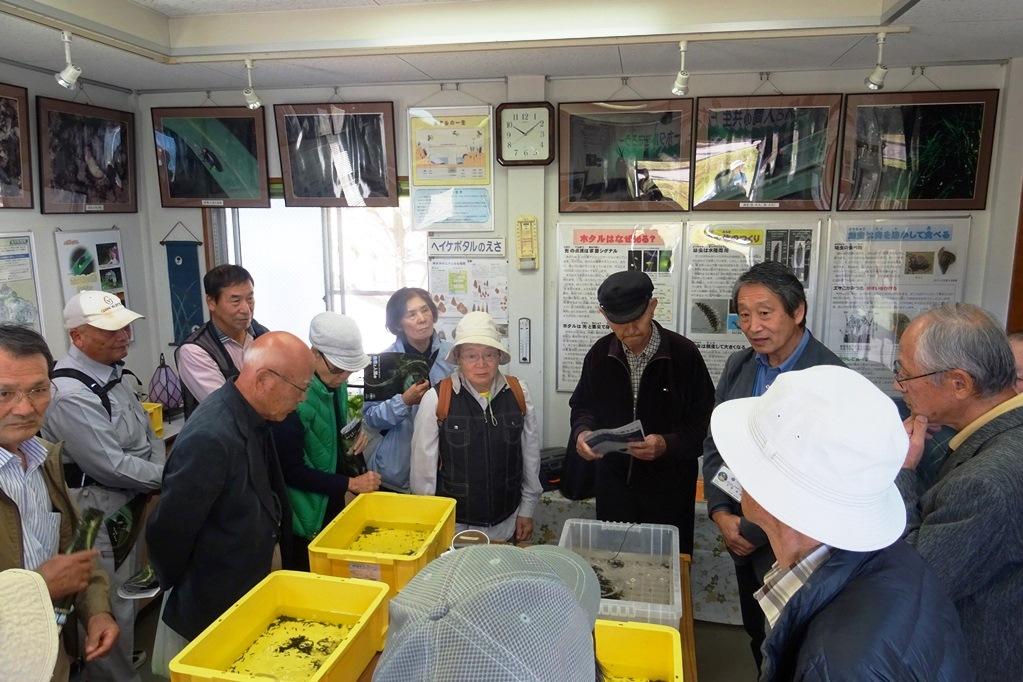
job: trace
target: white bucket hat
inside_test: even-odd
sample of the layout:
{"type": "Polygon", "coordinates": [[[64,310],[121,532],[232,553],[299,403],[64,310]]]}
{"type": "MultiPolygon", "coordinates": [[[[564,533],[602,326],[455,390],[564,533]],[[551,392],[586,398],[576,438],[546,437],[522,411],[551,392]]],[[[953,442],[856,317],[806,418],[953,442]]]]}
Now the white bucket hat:
{"type": "Polygon", "coordinates": [[[310,346],[323,354],[331,365],[339,369],[351,372],[362,370],[370,363],[370,358],[364,353],[361,334],[356,323],[352,318],[334,312],[323,312],[316,315],[311,321],[309,335],[310,346]]]}
{"type": "Polygon", "coordinates": [[[55,615],[46,584],[41,575],[33,571],[18,569],[9,569],[0,572],[0,673],[0,679],[28,682],[46,682],[52,678],[58,653],[58,634],[55,615]]]}
{"type": "Polygon", "coordinates": [[[456,350],[462,344],[476,344],[491,347],[501,351],[500,366],[509,363],[511,359],[510,355],[492,317],[488,312],[475,311],[467,314],[458,322],[454,334],[454,345],[449,352],[447,358],[448,362],[457,363],[456,350]]]}
{"type": "Polygon", "coordinates": [[[721,455],[746,491],[771,515],[800,533],[836,548],[854,551],[871,551],[889,546],[901,536],[906,522],[905,507],[894,481],[908,449],[908,438],[894,402],[863,376],[840,366],[820,366],[782,374],[762,397],[730,400],[719,405],[712,414],[711,431],[721,455]]]}

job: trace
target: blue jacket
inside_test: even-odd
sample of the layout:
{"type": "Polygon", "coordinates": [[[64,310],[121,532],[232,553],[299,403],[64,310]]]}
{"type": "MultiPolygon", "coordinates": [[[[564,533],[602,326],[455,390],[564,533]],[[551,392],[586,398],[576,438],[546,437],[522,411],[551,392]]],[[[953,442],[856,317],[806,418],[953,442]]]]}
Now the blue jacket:
{"type": "Polygon", "coordinates": [[[791,597],[764,643],[761,682],[800,680],[860,682],[866,680],[949,682],[968,682],[974,679],[957,613],[939,581],[912,547],[901,541],[879,551],[862,553],[833,549],[831,557],[811,575],[810,580],[791,597]]]}
{"type": "MultiPolygon", "coordinates": [[[[366,402],[363,407],[363,420],[366,425],[383,433],[383,438],[367,459],[368,468],[380,474],[384,487],[405,492],[409,491],[409,482],[411,443],[414,420],[419,406],[407,406],[399,393],[388,400],[366,402]]],[[[429,374],[430,384],[434,385],[452,373],[456,366],[446,360],[451,347],[450,343],[440,341],[435,332],[430,352],[439,351],[429,374]]],[[[397,338],[394,343],[382,352],[406,352],[401,339],[397,338]]]]}

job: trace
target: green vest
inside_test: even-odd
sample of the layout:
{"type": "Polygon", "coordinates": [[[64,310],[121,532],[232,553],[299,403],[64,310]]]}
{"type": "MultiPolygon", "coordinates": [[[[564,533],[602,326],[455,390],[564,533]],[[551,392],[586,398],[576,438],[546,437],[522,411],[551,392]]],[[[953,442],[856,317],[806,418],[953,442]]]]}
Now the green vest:
{"type": "MultiPolygon", "coordinates": [[[[347,387],[345,383],[335,390],[329,389],[314,372],[308,389],[306,399],[296,407],[296,411],[304,430],[303,457],[305,465],[323,472],[332,474],[336,473],[338,457],[340,451],[339,432],[347,421],[347,387]],[[334,400],[338,400],[339,423],[335,416],[334,400]]],[[[328,498],[319,493],[288,487],[292,510],[293,530],[296,535],[309,540],[314,537],[323,529],[328,498]]]]}

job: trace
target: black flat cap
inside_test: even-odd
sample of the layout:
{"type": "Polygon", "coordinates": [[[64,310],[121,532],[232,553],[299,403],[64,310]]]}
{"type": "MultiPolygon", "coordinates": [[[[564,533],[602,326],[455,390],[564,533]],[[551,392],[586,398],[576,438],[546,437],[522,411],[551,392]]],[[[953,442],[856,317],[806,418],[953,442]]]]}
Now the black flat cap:
{"type": "Polygon", "coordinates": [[[605,315],[611,322],[622,324],[632,321],[641,316],[645,311],[653,292],[653,285],[649,276],[644,272],[632,270],[628,270],[615,273],[606,278],[597,291],[598,302],[605,315]]]}

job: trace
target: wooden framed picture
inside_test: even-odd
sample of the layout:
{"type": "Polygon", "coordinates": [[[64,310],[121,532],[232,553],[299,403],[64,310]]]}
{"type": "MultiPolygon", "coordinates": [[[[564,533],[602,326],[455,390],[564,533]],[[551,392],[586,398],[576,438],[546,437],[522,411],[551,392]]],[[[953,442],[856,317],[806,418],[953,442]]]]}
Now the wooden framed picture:
{"type": "Polygon", "coordinates": [[[151,109],[162,207],[218,207],[237,208],[266,207],[270,206],[264,114],[261,108],[253,111],[246,107],[172,107],[151,109]]]}
{"type": "Polygon", "coordinates": [[[689,208],[690,180],[690,158],[693,99],[670,99],[575,103],[559,104],[559,195],[561,212],[622,212],[683,211],[689,208]]]}
{"type": "Polygon", "coordinates": [[[42,214],[105,213],[137,213],[137,198],[134,115],[130,112],[44,97],[36,97],[37,108],[41,203],[42,214]]]}
{"type": "Polygon", "coordinates": [[[998,90],[970,90],[847,95],[838,210],[983,210],[986,204],[998,95],[998,90]]]}
{"type": "Polygon", "coordinates": [[[818,95],[781,95],[726,97],[702,97],[698,99],[693,202],[694,210],[830,210],[833,189],[842,96],[838,94],[818,95]]]}
{"type": "Polygon", "coordinates": [[[304,104],[277,104],[274,108],[286,206],[364,207],[398,206],[397,172],[393,109],[392,102],[339,102],[304,104]]]}
{"type": "Polygon", "coordinates": [[[29,120],[28,115],[28,91],[22,87],[0,83],[0,208],[33,208],[33,202],[29,120]]]}

